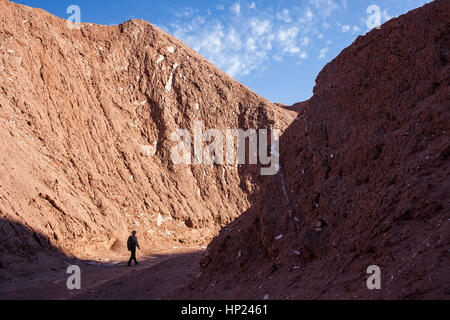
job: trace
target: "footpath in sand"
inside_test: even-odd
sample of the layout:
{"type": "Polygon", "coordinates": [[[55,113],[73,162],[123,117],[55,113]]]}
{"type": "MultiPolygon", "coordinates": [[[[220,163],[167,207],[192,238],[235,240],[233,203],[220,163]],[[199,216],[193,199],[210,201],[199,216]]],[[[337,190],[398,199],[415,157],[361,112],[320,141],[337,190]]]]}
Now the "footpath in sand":
{"type": "Polygon", "coordinates": [[[38,274],[31,279],[20,278],[0,289],[0,300],[19,299],[65,300],[72,299],[92,300],[99,299],[118,299],[149,300],[170,299],[171,294],[177,289],[187,285],[189,281],[199,273],[199,259],[203,252],[204,248],[198,247],[187,247],[165,251],[149,257],[141,258],[140,265],[128,268],[126,262],[114,264],[102,264],[90,261],[80,261],[73,263],[81,267],[82,286],[81,290],[68,290],[66,283],[69,276],[64,268],[51,270],[47,272],[38,274]],[[16,290],[13,288],[21,288],[16,290]]]}

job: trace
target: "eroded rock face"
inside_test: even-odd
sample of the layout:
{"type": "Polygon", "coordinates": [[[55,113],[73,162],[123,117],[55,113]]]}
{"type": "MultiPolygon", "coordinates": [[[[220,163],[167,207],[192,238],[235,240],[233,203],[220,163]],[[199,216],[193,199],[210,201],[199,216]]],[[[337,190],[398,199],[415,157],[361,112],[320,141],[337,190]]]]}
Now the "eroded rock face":
{"type": "Polygon", "coordinates": [[[0,208],[2,221],[0,234],[2,265],[8,264],[5,257],[10,253],[23,250],[26,257],[50,244],[67,254],[83,258],[117,258],[126,252],[125,242],[131,230],[136,229],[143,247],[153,251],[177,244],[205,244],[223,227],[250,206],[259,187],[260,176],[257,166],[240,166],[174,165],[171,159],[171,134],[179,128],[192,132],[194,121],[200,121],[205,128],[225,129],[276,128],[283,130],[293,119],[293,115],[255,94],[219,70],[175,38],[143,21],[133,20],[118,26],[107,27],[83,23],[79,29],[69,29],[64,21],[45,12],[0,0],[0,208]],[[27,228],[16,227],[5,221],[16,223],[27,228]]]}
{"type": "Polygon", "coordinates": [[[449,255],[449,181],[450,57],[450,1],[439,0],[389,22],[365,36],[357,39],[353,45],[346,49],[319,74],[312,99],[294,106],[300,114],[281,139],[282,173],[267,179],[261,189],[259,199],[248,211],[222,231],[209,247],[202,261],[203,275],[179,296],[262,299],[267,293],[273,299],[364,298],[448,298],[450,281],[448,271],[449,255]],[[367,269],[371,265],[379,265],[382,273],[382,290],[369,291],[366,285],[367,269]]]}

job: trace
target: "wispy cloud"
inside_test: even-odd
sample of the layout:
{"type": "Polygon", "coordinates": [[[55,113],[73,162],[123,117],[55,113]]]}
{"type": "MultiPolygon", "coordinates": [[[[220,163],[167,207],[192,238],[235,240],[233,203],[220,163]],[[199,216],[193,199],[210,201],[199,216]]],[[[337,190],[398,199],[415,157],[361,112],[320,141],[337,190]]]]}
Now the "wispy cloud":
{"type": "MultiPolygon", "coordinates": [[[[263,67],[269,59],[280,62],[287,58],[300,62],[311,58],[310,52],[317,52],[312,41],[322,41],[327,30],[338,27],[328,21],[329,16],[339,10],[345,10],[347,6],[346,0],[308,0],[287,8],[261,8],[255,1],[249,2],[236,1],[231,3],[227,7],[223,4],[214,5],[215,14],[207,15],[190,8],[186,8],[178,15],[179,19],[166,28],[171,33],[186,43],[220,68],[235,78],[247,75],[254,70],[263,67]]],[[[324,59],[329,51],[328,47],[320,51],[316,59],[324,59]]],[[[338,28],[343,32],[354,31],[358,30],[348,25],[342,26],[338,28]]]]}
{"type": "Polygon", "coordinates": [[[316,9],[319,15],[327,17],[331,15],[334,11],[339,9],[340,7],[337,3],[332,0],[310,0],[310,4],[316,9]]]}
{"type": "Polygon", "coordinates": [[[241,10],[241,6],[239,2],[237,2],[232,5],[230,9],[235,15],[240,16],[241,10]]]}
{"type": "Polygon", "coordinates": [[[190,17],[199,12],[199,10],[198,9],[194,9],[191,7],[186,7],[182,9],[175,12],[175,16],[179,18],[182,17],[190,17]]]}
{"type": "Polygon", "coordinates": [[[319,54],[318,59],[323,59],[327,56],[326,55],[329,50],[329,48],[324,48],[320,50],[319,54]]]}
{"type": "Polygon", "coordinates": [[[291,19],[290,13],[288,9],[284,9],[276,14],[276,18],[281,21],[287,23],[293,22],[292,21],[292,17],[291,19]]]}

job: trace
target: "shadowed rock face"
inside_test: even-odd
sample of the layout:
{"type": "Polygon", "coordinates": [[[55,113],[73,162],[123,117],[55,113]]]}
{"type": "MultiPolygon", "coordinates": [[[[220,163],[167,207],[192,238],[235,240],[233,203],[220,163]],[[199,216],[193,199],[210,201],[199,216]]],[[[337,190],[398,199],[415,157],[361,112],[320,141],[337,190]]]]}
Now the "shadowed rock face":
{"type": "Polygon", "coordinates": [[[443,0],[434,2],[389,22],[365,36],[357,39],[353,45],[346,49],[319,74],[312,100],[293,106],[300,114],[281,139],[282,173],[266,179],[255,204],[245,213],[222,231],[209,247],[202,261],[203,274],[186,289],[180,292],[180,296],[262,299],[266,295],[273,299],[298,298],[314,299],[321,298],[344,299],[363,298],[449,298],[449,200],[450,182],[449,178],[450,38],[450,2],[443,0]],[[369,291],[366,286],[367,268],[371,265],[379,265],[382,273],[382,290],[369,291]]]}
{"type": "MultiPolygon", "coordinates": [[[[0,0],[0,218],[22,224],[47,238],[51,244],[67,254],[83,258],[119,258],[126,250],[125,242],[130,231],[136,229],[144,248],[155,250],[179,244],[206,244],[223,227],[250,206],[260,185],[258,166],[215,166],[173,165],[170,150],[177,144],[170,139],[173,132],[181,128],[193,132],[193,121],[201,121],[205,129],[266,128],[284,129],[293,119],[293,115],[262,98],[220,71],[179,41],[144,21],[133,20],[118,26],[107,27],[83,23],[80,29],[69,29],[64,21],[45,12],[0,0]]],[[[28,245],[19,241],[25,235],[4,224],[0,238],[20,239],[12,242],[18,247],[28,245]]]]}

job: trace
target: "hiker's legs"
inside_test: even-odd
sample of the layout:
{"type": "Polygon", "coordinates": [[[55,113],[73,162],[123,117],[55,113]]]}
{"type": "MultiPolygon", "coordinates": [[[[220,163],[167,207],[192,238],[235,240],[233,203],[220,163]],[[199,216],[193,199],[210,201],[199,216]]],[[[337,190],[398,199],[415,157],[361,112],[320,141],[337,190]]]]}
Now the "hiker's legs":
{"type": "Polygon", "coordinates": [[[131,256],[128,262],[128,266],[131,266],[132,261],[134,260],[136,265],[137,261],[136,260],[136,249],[132,249],[131,252],[131,256]]]}

